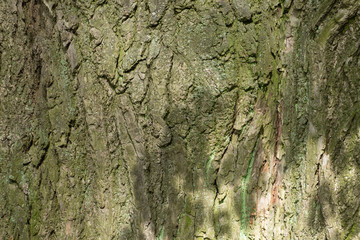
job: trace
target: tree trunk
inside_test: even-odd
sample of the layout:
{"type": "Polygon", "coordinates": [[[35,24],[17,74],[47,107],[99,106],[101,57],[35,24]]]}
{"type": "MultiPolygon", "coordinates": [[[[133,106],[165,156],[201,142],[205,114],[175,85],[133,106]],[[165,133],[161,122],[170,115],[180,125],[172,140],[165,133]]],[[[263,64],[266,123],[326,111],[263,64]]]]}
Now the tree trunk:
{"type": "Polygon", "coordinates": [[[0,2],[0,59],[1,63],[0,102],[0,239],[144,239],[148,240],[197,239],[360,239],[360,1],[354,0],[215,0],[211,1],[201,0],[9,0],[0,2]]]}

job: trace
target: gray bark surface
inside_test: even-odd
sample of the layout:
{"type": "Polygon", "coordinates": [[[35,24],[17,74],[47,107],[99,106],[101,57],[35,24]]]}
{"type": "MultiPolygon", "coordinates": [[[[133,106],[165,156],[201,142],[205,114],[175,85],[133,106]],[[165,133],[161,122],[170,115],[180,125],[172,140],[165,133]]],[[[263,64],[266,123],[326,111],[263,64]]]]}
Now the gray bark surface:
{"type": "Polygon", "coordinates": [[[293,0],[77,0],[2,0],[0,7],[0,239],[147,239],[152,240],[187,239],[360,239],[360,18],[360,2],[356,0],[319,0],[315,1],[293,0]]]}

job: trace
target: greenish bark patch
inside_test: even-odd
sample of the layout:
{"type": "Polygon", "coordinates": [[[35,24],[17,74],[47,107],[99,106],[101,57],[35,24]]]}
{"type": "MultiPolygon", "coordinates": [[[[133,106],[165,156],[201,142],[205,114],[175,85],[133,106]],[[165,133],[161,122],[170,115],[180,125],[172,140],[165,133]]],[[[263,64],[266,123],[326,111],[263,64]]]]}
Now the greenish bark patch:
{"type": "Polygon", "coordinates": [[[240,196],[241,202],[241,228],[240,239],[246,239],[246,233],[246,229],[248,225],[249,219],[250,211],[247,206],[248,204],[248,196],[247,192],[248,188],[248,184],[250,180],[253,169],[256,151],[259,139],[259,136],[258,136],[253,149],[250,156],[250,159],[246,173],[246,175],[242,177],[240,190],[241,188],[241,198],[240,196]]]}

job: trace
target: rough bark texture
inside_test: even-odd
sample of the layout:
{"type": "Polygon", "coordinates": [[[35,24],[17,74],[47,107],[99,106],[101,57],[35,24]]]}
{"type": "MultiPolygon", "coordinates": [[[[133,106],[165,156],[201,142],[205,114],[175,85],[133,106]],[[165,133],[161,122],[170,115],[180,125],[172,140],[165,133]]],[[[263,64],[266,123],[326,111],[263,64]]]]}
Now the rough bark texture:
{"type": "Polygon", "coordinates": [[[360,239],[360,24],[358,0],[171,0],[3,0],[0,4],[0,60],[1,64],[0,101],[0,239],[238,239],[360,239]]]}

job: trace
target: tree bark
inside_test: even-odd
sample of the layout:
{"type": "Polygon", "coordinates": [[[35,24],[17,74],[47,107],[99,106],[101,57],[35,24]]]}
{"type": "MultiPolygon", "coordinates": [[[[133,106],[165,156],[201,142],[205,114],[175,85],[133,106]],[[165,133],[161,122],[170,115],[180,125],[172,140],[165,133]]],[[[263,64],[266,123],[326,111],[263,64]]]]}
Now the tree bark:
{"type": "Polygon", "coordinates": [[[360,239],[360,18],[360,2],[356,0],[322,0],[314,1],[292,0],[172,0],[76,0],[9,0],[0,2],[0,239],[231,239],[360,239]]]}

